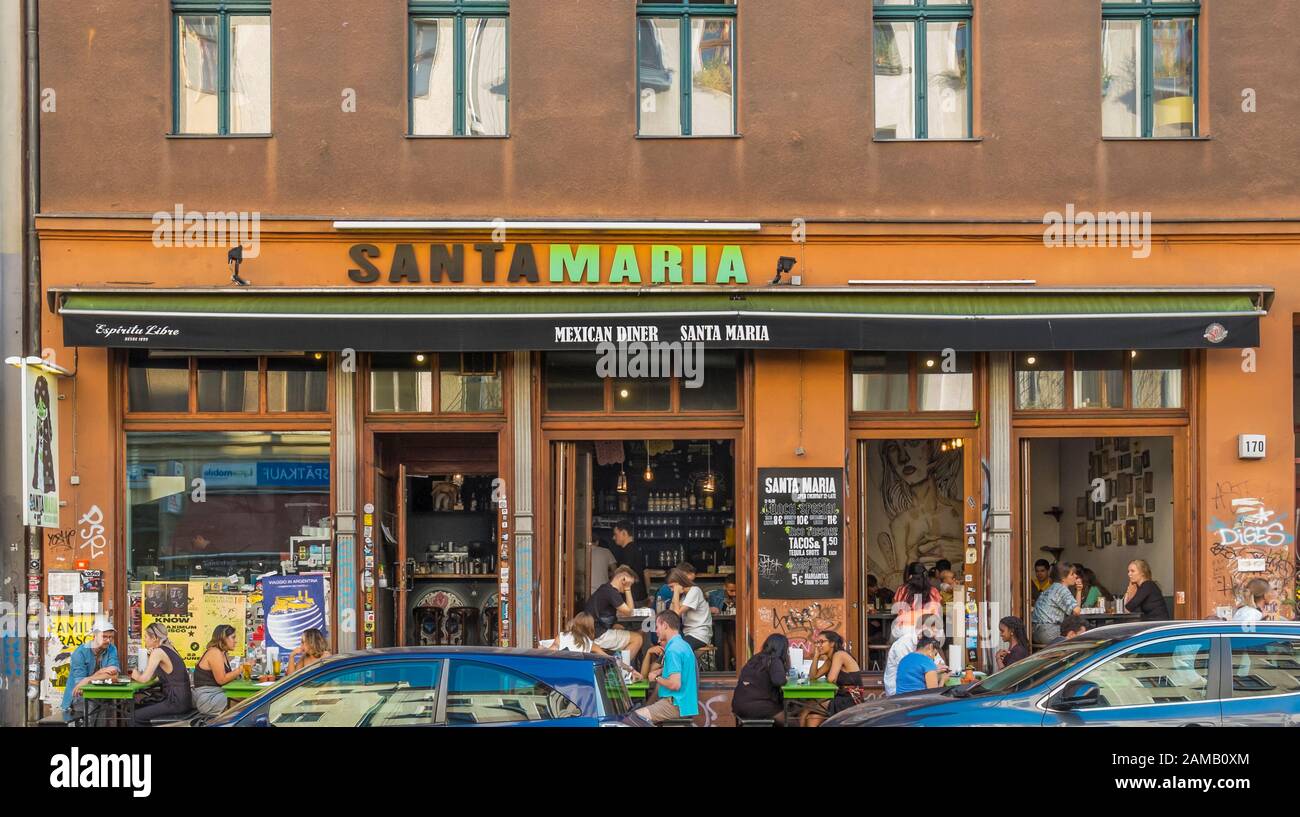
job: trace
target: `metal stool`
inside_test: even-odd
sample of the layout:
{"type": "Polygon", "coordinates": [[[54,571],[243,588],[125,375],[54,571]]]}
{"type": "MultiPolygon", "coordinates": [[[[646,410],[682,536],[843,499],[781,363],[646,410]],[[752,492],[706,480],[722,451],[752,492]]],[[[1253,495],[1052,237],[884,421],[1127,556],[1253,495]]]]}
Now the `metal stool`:
{"type": "Polygon", "coordinates": [[[740,728],[747,727],[775,727],[775,720],[772,718],[743,718],[735,715],[736,727],[740,728]]]}
{"type": "Polygon", "coordinates": [[[717,648],[713,645],[706,645],[698,648],[694,651],[696,659],[698,673],[710,672],[714,671],[717,648]]]}

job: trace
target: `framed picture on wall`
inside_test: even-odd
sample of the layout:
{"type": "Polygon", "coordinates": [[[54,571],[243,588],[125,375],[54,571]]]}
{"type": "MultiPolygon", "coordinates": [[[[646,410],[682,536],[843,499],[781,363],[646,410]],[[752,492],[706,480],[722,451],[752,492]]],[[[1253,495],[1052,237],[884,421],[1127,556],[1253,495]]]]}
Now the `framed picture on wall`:
{"type": "Polygon", "coordinates": [[[1154,543],[1154,521],[1152,516],[1141,516],[1141,538],[1144,543],[1154,543]]]}
{"type": "Polygon", "coordinates": [[[1138,543],[1138,522],[1136,518],[1130,518],[1124,524],[1124,536],[1125,544],[1129,546],[1136,546],[1138,543]]]}
{"type": "Polygon", "coordinates": [[[1078,522],[1076,528],[1076,547],[1085,548],[1089,545],[1088,536],[1088,526],[1086,522],[1078,522]]]}
{"type": "Polygon", "coordinates": [[[1134,494],[1137,502],[1139,506],[1145,497],[1144,482],[1140,477],[1135,477],[1134,482],[1134,494]]]}
{"type": "Polygon", "coordinates": [[[1086,516],[1086,510],[1087,500],[1086,496],[1081,496],[1076,499],[1076,509],[1075,516],[1082,518],[1086,516]]]}
{"type": "Polygon", "coordinates": [[[1106,440],[1103,438],[1096,438],[1094,442],[1094,451],[1101,451],[1104,449],[1106,440]]]}
{"type": "Polygon", "coordinates": [[[1145,501],[1145,512],[1149,515],[1155,513],[1155,497],[1148,496],[1145,501]]]}
{"type": "Polygon", "coordinates": [[[1109,474],[1114,473],[1117,469],[1117,457],[1113,455],[1107,458],[1106,463],[1106,473],[1109,474]]]}
{"type": "Polygon", "coordinates": [[[1093,513],[1091,517],[1093,519],[1101,519],[1104,512],[1104,503],[1096,502],[1098,503],[1092,503],[1093,507],[1093,513]]]}
{"type": "Polygon", "coordinates": [[[1118,437],[1114,439],[1114,447],[1116,451],[1121,453],[1130,451],[1130,439],[1126,437],[1118,437]]]}
{"type": "Polygon", "coordinates": [[[1128,471],[1132,466],[1132,460],[1133,458],[1131,454],[1121,454],[1118,459],[1118,468],[1122,471],[1128,471]]]}
{"type": "Polygon", "coordinates": [[[1118,494],[1117,485],[1117,481],[1114,477],[1107,480],[1107,494],[1108,498],[1113,500],[1118,494]]]}
{"type": "Polygon", "coordinates": [[[1150,468],[1150,450],[1144,450],[1141,455],[1141,460],[1143,468],[1150,468]]]}
{"type": "Polygon", "coordinates": [[[1154,494],[1154,472],[1148,471],[1143,476],[1144,491],[1148,494],[1154,494]]]}
{"type": "Polygon", "coordinates": [[[1117,479],[1117,495],[1120,497],[1127,497],[1132,494],[1133,484],[1133,476],[1129,473],[1121,473],[1117,479]]]}
{"type": "Polygon", "coordinates": [[[1104,531],[1102,539],[1102,547],[1108,546],[1112,544],[1112,537],[1110,531],[1104,531]]]}

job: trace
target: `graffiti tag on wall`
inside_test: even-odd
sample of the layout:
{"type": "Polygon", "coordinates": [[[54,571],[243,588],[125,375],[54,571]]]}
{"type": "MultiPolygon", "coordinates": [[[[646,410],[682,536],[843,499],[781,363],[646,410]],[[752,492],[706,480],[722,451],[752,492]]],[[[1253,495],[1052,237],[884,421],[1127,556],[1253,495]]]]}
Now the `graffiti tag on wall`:
{"type": "MultiPolygon", "coordinates": [[[[1262,578],[1268,580],[1278,599],[1282,599],[1295,574],[1295,561],[1290,549],[1295,537],[1286,530],[1285,516],[1268,509],[1264,500],[1253,496],[1230,497],[1231,490],[1247,490],[1247,482],[1225,487],[1221,483],[1215,499],[1216,507],[1230,506],[1234,516],[1228,522],[1212,516],[1208,530],[1214,538],[1210,548],[1211,562],[1211,589],[1219,606],[1240,605],[1244,588],[1251,579],[1262,578]]],[[[1272,602],[1263,611],[1267,616],[1289,618],[1289,611],[1280,603],[1272,602]]]]}
{"type": "Polygon", "coordinates": [[[98,505],[92,505],[88,511],[80,518],[79,523],[81,543],[80,547],[84,549],[89,548],[91,560],[103,557],[108,544],[104,535],[104,516],[98,505]]]}

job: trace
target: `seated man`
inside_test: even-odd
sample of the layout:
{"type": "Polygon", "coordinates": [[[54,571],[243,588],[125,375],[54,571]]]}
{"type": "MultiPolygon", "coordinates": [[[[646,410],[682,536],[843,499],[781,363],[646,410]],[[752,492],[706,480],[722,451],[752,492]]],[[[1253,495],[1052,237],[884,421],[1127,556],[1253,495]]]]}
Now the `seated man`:
{"type": "Polygon", "coordinates": [[[104,616],[96,616],[92,626],[91,639],[77,647],[70,659],[69,673],[62,702],[64,720],[70,720],[74,715],[74,699],[81,697],[81,689],[91,681],[112,679],[119,674],[119,662],[118,653],[114,643],[115,631],[111,621],[104,616]]]}
{"type": "Polygon", "coordinates": [[[617,620],[620,615],[630,616],[635,609],[632,594],[632,588],[636,581],[636,572],[624,564],[618,567],[610,581],[600,586],[585,603],[584,610],[594,620],[595,645],[612,654],[625,650],[629,651],[630,657],[634,659],[641,649],[643,638],[640,632],[632,632],[617,626],[617,620]]]}
{"type": "Polygon", "coordinates": [[[715,615],[734,612],[736,601],[736,582],[733,576],[725,579],[722,588],[710,591],[707,596],[710,612],[715,615]]]}
{"type": "MultiPolygon", "coordinates": [[[[702,590],[691,581],[690,575],[680,568],[675,568],[669,572],[665,584],[671,594],[669,609],[681,618],[682,637],[691,650],[695,650],[710,644],[713,637],[713,620],[702,590]]],[[[660,643],[648,650],[642,668],[642,674],[648,676],[652,666],[663,653],[663,645],[660,643]]]]}
{"type": "Polygon", "coordinates": [[[656,619],[656,631],[665,651],[663,665],[652,670],[646,679],[657,687],[659,698],[652,703],[634,710],[635,714],[654,725],[671,718],[690,718],[698,714],[698,696],[696,662],[693,650],[680,635],[681,621],[677,614],[669,610],[659,613],[656,619]]]}
{"type": "Polygon", "coordinates": [[[1083,633],[1087,631],[1088,627],[1087,621],[1080,616],[1072,614],[1064,618],[1061,624],[1061,635],[1045,646],[1051,646],[1083,633]]]}

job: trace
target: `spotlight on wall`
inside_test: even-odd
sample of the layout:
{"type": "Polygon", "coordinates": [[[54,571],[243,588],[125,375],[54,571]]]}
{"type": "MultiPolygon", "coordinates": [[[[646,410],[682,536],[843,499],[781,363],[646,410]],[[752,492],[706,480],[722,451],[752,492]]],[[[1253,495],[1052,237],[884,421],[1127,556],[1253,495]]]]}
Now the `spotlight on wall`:
{"type": "Polygon", "coordinates": [[[227,258],[228,264],[232,267],[232,271],[231,281],[239,286],[248,286],[249,282],[241,278],[239,274],[239,269],[243,259],[243,251],[241,245],[236,245],[229,250],[227,258]]]}
{"type": "Polygon", "coordinates": [[[797,261],[794,257],[782,256],[778,258],[776,269],[776,273],[771,283],[773,285],[779,284],[783,274],[791,272],[797,261]]]}

